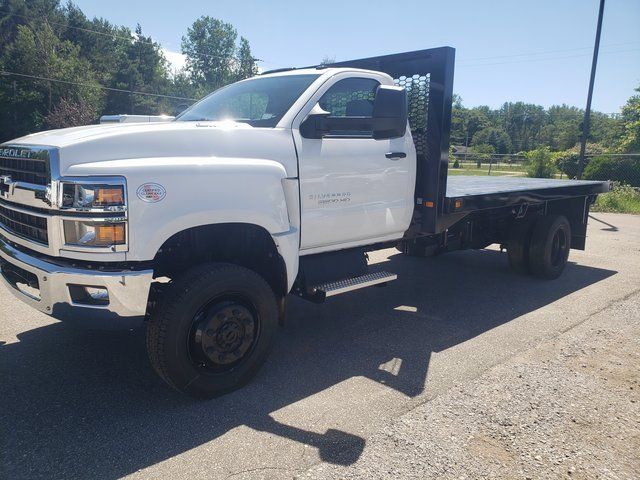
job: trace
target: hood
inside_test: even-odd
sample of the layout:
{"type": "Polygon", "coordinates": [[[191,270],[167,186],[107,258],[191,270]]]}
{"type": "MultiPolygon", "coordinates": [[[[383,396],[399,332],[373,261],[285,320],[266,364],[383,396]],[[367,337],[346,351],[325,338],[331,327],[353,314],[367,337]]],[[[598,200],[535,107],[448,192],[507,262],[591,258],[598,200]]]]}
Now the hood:
{"type": "Polygon", "coordinates": [[[218,122],[125,123],[96,125],[41,132],[25,136],[7,143],[12,145],[39,146],[55,147],[59,149],[59,170],[62,175],[66,175],[70,167],[80,164],[131,159],[146,159],[150,162],[158,158],[177,157],[206,157],[266,159],[280,161],[284,158],[295,157],[291,131],[277,128],[255,128],[247,124],[230,121],[218,122]]]}
{"type": "Polygon", "coordinates": [[[247,124],[232,122],[186,122],[130,123],[101,124],[45,131],[27,135],[6,143],[15,144],[46,146],[61,148],[70,146],[74,144],[126,135],[134,135],[138,134],[183,131],[195,127],[221,128],[225,130],[240,128],[253,128],[247,124]]]}

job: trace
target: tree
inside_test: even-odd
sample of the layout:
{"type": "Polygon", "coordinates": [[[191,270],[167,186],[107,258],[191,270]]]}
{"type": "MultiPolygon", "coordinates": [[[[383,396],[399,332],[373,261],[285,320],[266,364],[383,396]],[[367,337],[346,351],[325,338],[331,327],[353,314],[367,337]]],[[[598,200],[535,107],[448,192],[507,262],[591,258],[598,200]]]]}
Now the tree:
{"type": "Polygon", "coordinates": [[[90,62],[96,74],[96,80],[103,84],[107,85],[111,83],[114,74],[118,69],[119,60],[129,44],[133,41],[132,33],[128,28],[115,26],[103,19],[97,19],[89,20],[82,11],[72,3],[68,3],[63,10],[66,27],[59,34],[60,40],[67,40],[80,47],[80,56],[90,62]]]}
{"type": "Polygon", "coordinates": [[[54,22],[60,22],[64,21],[64,17],[59,8],[59,0],[4,0],[0,2],[0,56],[3,56],[8,46],[15,40],[17,33],[17,27],[20,25],[27,26],[32,25],[32,19],[39,19],[46,18],[54,22]]]}
{"type": "Polygon", "coordinates": [[[457,145],[471,145],[473,137],[477,131],[490,125],[490,121],[486,114],[486,111],[479,107],[468,109],[463,106],[462,99],[459,95],[454,95],[453,102],[452,111],[451,134],[452,142],[457,145]]]}
{"type": "Polygon", "coordinates": [[[547,114],[542,106],[520,102],[506,102],[499,110],[498,123],[510,136],[514,151],[527,151],[537,147],[539,143],[539,137],[543,126],[546,122],[547,118],[547,114]]]}
{"type": "MultiPolygon", "coordinates": [[[[622,121],[623,131],[618,146],[618,150],[624,153],[640,153],[640,95],[631,96],[622,110],[622,121]]],[[[640,86],[634,90],[640,94],[640,86]]]]}
{"type": "Polygon", "coordinates": [[[485,144],[477,144],[479,145],[474,145],[473,150],[473,154],[476,161],[477,168],[481,168],[483,162],[491,162],[492,156],[495,152],[495,148],[491,145],[485,144]]]}
{"type": "Polygon", "coordinates": [[[244,37],[240,37],[240,44],[238,50],[238,55],[236,72],[235,77],[237,81],[257,75],[258,71],[255,58],[253,57],[248,40],[244,37]]]}
{"type": "Polygon", "coordinates": [[[504,130],[493,127],[486,127],[476,133],[473,137],[473,145],[489,144],[493,146],[496,153],[503,154],[507,154],[511,152],[511,140],[508,134],[504,130]]]}
{"type": "Polygon", "coordinates": [[[87,125],[90,124],[96,120],[96,113],[94,108],[82,99],[73,99],[62,97],[53,108],[51,112],[44,118],[44,124],[47,129],[57,129],[87,125]]]}
{"type": "Polygon", "coordinates": [[[539,142],[550,147],[552,151],[566,150],[576,145],[580,136],[580,126],[584,113],[581,109],[563,104],[564,105],[552,105],[547,111],[547,123],[542,127],[539,142]]]}
{"type": "Polygon", "coordinates": [[[62,97],[72,101],[82,101],[84,106],[96,116],[102,102],[102,92],[94,79],[95,75],[89,63],[79,56],[79,47],[68,41],[60,41],[47,22],[43,22],[32,28],[25,25],[17,25],[15,39],[6,49],[1,62],[7,70],[31,76],[16,78],[13,82],[0,82],[0,101],[5,111],[12,114],[0,116],[0,130],[5,138],[10,139],[41,128],[45,125],[44,118],[52,112],[62,97]]]}
{"type": "MultiPolygon", "coordinates": [[[[119,45],[116,67],[110,82],[111,87],[121,90],[154,93],[160,93],[168,90],[169,83],[167,62],[163,55],[159,44],[153,42],[151,38],[143,35],[141,26],[137,25],[135,35],[127,43],[119,45]]],[[[151,95],[132,94],[123,92],[110,92],[106,106],[106,113],[115,114],[121,113],[142,114],[152,114],[163,111],[170,111],[166,101],[159,97],[151,95]]]]}
{"type": "Polygon", "coordinates": [[[187,68],[194,83],[211,91],[219,88],[234,80],[234,71],[237,33],[235,28],[230,24],[208,16],[202,16],[194,22],[182,39],[182,53],[187,56],[187,68]]]}

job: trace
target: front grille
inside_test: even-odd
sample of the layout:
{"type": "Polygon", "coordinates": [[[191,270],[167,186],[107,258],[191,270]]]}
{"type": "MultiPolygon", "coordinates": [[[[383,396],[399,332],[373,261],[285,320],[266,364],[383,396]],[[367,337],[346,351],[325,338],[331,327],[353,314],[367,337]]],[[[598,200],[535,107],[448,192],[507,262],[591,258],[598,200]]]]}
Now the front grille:
{"type": "Polygon", "coordinates": [[[36,216],[10,209],[0,203],[0,226],[14,234],[34,241],[48,246],[48,240],[47,219],[42,217],[36,216]]]}
{"type": "Polygon", "coordinates": [[[0,157],[0,176],[10,176],[13,182],[23,182],[40,185],[47,185],[49,182],[49,163],[47,158],[4,158],[0,157]]]}

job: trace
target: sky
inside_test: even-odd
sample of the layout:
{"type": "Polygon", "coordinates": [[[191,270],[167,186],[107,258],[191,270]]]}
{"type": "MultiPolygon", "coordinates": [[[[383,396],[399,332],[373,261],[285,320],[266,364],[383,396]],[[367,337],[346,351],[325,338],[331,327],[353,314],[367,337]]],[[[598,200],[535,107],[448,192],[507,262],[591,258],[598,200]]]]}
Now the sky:
{"type": "MultiPolygon", "coordinates": [[[[599,0],[406,0],[402,2],[349,0],[312,2],[273,0],[182,0],[178,3],[159,0],[73,0],[90,17],[97,16],[132,29],[140,22],[144,33],[161,44],[169,61],[178,66],[184,61],[180,53],[181,38],[197,17],[208,15],[233,24],[239,33],[249,40],[254,56],[263,60],[259,65],[262,70],[316,64],[327,56],[339,61],[449,45],[457,49],[454,91],[462,97],[464,106],[490,105],[494,109],[506,101],[523,101],[548,106],[562,103],[585,107],[599,0]]],[[[607,113],[617,113],[640,84],[640,0],[606,0],[599,60],[592,108],[607,113]]]]}

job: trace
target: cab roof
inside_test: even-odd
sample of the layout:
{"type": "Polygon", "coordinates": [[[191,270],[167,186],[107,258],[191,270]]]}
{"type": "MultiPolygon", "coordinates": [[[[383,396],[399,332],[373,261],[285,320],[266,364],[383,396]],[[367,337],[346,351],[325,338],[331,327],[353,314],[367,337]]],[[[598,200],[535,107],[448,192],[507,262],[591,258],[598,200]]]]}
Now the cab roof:
{"type": "Polygon", "coordinates": [[[382,72],[348,67],[321,67],[301,68],[293,68],[279,69],[267,71],[260,74],[257,76],[264,77],[298,75],[311,74],[318,75],[322,75],[326,74],[331,75],[342,72],[360,72],[373,73],[387,75],[382,72]]]}

